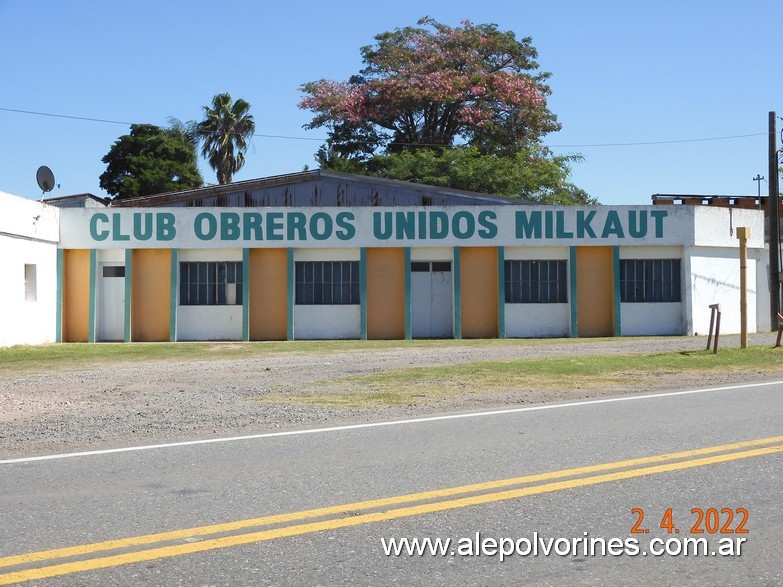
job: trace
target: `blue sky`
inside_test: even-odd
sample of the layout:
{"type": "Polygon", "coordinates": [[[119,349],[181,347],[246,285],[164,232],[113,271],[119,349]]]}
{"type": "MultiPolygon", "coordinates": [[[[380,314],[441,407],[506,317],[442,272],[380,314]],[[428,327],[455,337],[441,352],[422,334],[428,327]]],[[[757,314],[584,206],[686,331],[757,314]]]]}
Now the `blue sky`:
{"type": "MultiPolygon", "coordinates": [[[[359,47],[372,43],[375,34],[413,24],[426,15],[453,26],[465,19],[532,37],[542,70],[552,73],[549,105],[564,127],[544,141],[558,153],[581,153],[586,159],[574,166],[572,180],[604,204],[647,204],[654,193],[756,194],[755,174],[767,175],[767,123],[769,110],[783,116],[783,1],[690,0],[645,2],[611,1],[399,1],[387,3],[341,0],[314,2],[136,0],[132,2],[0,0],[1,108],[134,123],[166,124],[170,116],[185,121],[199,118],[214,94],[226,91],[251,103],[258,134],[298,138],[256,137],[236,181],[299,171],[306,165],[315,167],[313,156],[326,132],[302,130],[311,115],[297,108],[300,84],[322,78],[344,80],[361,68],[359,47]]],[[[52,196],[88,192],[102,196],[97,177],[106,169],[101,160],[116,139],[130,130],[126,125],[0,111],[0,190],[32,198],[41,197],[34,176],[39,165],[49,165],[60,184],[52,196]]],[[[207,182],[216,183],[214,172],[202,161],[202,172],[207,182]]]]}

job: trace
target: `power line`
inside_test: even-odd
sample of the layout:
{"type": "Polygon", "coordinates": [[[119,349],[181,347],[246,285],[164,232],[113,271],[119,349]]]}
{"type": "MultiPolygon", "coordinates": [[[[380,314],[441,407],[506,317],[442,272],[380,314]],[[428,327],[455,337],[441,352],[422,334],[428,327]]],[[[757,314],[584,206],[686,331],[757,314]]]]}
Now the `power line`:
{"type": "MultiPolygon", "coordinates": [[[[124,121],[111,120],[60,114],[24,110],[0,107],[0,111],[58,118],[113,124],[118,124],[128,126],[135,123],[124,121]]],[[[300,137],[281,135],[275,135],[254,133],[254,137],[283,139],[317,141],[322,142],[327,140],[323,138],[305,137],[300,137]]]]}
{"type": "Polygon", "coordinates": [[[668,140],[656,141],[633,142],[617,143],[581,144],[555,145],[547,145],[551,148],[574,148],[597,147],[635,146],[684,143],[714,141],[763,136],[767,136],[767,133],[755,133],[751,134],[736,135],[693,139],[668,140]]]}
{"type": "MultiPolygon", "coordinates": [[[[571,144],[551,145],[545,145],[550,148],[588,148],[653,145],[690,143],[737,139],[764,136],[768,133],[754,133],[752,134],[732,135],[728,136],[688,139],[610,143],[571,144]]],[[[0,107],[0,111],[50,117],[111,124],[119,124],[130,127],[131,122],[49,113],[0,107]]],[[[254,133],[252,137],[325,142],[326,138],[254,133]]],[[[394,145],[407,145],[412,143],[403,143],[395,142],[394,145]]],[[[420,146],[427,146],[420,143],[414,143],[420,146]]]]}
{"type": "Polygon", "coordinates": [[[79,120],[85,121],[105,123],[116,124],[129,125],[132,123],[121,121],[109,120],[68,115],[48,113],[15,109],[0,107],[0,111],[19,113],[33,115],[79,120]]]}

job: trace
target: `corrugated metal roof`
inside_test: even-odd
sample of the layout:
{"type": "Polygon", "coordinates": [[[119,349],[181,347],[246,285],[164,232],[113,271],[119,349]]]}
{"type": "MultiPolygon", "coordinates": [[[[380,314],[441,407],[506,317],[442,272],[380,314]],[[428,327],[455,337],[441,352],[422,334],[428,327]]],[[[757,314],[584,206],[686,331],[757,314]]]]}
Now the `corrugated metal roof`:
{"type": "Polygon", "coordinates": [[[350,207],[373,206],[456,206],[487,205],[532,205],[534,202],[466,191],[388,179],[323,170],[319,169],[213,186],[178,192],[111,201],[110,206],[121,207],[313,207],[343,206],[350,207]]]}
{"type": "Polygon", "coordinates": [[[44,203],[61,208],[73,208],[98,207],[107,206],[109,202],[104,199],[89,193],[77,194],[43,199],[44,203]]]}

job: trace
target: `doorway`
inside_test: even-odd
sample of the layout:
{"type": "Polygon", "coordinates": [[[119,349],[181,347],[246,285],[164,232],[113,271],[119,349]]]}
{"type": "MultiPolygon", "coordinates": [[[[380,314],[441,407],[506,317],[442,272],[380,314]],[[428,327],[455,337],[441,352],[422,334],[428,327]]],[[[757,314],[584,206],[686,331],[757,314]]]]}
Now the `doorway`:
{"type": "Polygon", "coordinates": [[[125,266],[121,264],[109,263],[100,263],[100,286],[98,294],[98,341],[124,341],[125,276],[125,266]]]}
{"type": "Polygon", "coordinates": [[[451,261],[412,261],[411,266],[411,307],[412,337],[417,338],[449,338],[453,336],[453,295],[452,266],[451,261]]]}

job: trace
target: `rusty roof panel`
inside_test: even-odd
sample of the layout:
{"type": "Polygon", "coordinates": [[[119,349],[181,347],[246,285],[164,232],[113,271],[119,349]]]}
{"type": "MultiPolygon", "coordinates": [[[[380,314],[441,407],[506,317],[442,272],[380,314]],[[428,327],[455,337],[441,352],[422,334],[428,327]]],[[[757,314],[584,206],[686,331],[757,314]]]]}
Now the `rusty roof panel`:
{"type": "Polygon", "coordinates": [[[120,207],[304,207],[425,206],[518,205],[534,204],[529,201],[386,179],[320,170],[290,174],[166,194],[114,201],[110,205],[120,207]]]}

